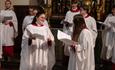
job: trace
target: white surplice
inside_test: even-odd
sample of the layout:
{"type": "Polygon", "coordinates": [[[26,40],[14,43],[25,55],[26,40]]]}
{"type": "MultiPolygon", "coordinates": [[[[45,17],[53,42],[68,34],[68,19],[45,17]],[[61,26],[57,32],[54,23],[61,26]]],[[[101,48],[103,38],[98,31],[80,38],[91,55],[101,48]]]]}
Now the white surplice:
{"type": "Polygon", "coordinates": [[[106,59],[110,59],[108,58],[112,57],[112,62],[115,63],[115,16],[114,16],[111,14],[110,13],[104,22],[104,24],[108,25],[105,27],[104,34],[105,32],[104,37],[103,39],[106,41],[103,42],[104,46],[102,46],[107,48],[107,50],[106,52],[108,52],[104,54],[106,54],[106,59]]]}
{"type": "Polygon", "coordinates": [[[73,24],[73,19],[75,15],[80,14],[80,11],[74,12],[73,12],[69,10],[66,14],[64,21],[66,21],[70,23],[71,24],[73,25],[69,27],[69,28],[65,26],[65,23],[63,26],[63,31],[68,34],[71,35],[72,35],[74,23],[73,24]]]}
{"type": "Polygon", "coordinates": [[[28,25],[32,23],[34,16],[28,15],[27,17],[26,15],[23,21],[22,28],[23,32],[24,30],[27,26],[28,25]]]}
{"type": "Polygon", "coordinates": [[[98,34],[97,29],[96,20],[92,17],[88,15],[85,17],[85,22],[87,27],[91,32],[93,36],[93,41],[95,46],[95,42],[97,37],[97,32],[98,34]]]}
{"type": "Polygon", "coordinates": [[[52,70],[53,65],[54,67],[55,59],[55,54],[54,49],[55,51],[54,46],[54,37],[51,32],[49,28],[50,27],[45,26],[45,25],[40,27],[33,25],[29,24],[31,25],[28,25],[24,32],[22,39],[22,44],[21,49],[22,47],[21,54],[21,59],[20,66],[20,70],[52,70]],[[28,45],[28,40],[31,35],[30,36],[30,31],[32,34],[35,30],[38,30],[41,31],[37,34],[41,33],[42,36],[43,34],[44,39],[41,39],[37,38],[33,41],[36,42],[36,45],[32,46],[34,45],[28,45]],[[47,43],[47,39],[50,38],[52,41],[52,46],[50,47],[48,47],[47,43]]]}
{"type": "Polygon", "coordinates": [[[2,34],[3,45],[6,46],[10,46],[14,45],[14,42],[13,37],[14,39],[17,35],[18,31],[18,24],[15,12],[12,10],[1,10],[0,12],[0,16],[5,17],[12,17],[11,21],[13,22],[13,26],[8,25],[10,24],[6,25],[3,23],[3,30],[2,32],[3,36],[2,34]]]}
{"type": "Polygon", "coordinates": [[[70,46],[69,48],[70,56],[69,61],[68,70],[95,70],[95,66],[94,53],[94,52],[93,37],[91,32],[87,29],[83,29],[80,34],[78,39],[78,43],[75,47],[75,53],[71,48],[70,46]]]}

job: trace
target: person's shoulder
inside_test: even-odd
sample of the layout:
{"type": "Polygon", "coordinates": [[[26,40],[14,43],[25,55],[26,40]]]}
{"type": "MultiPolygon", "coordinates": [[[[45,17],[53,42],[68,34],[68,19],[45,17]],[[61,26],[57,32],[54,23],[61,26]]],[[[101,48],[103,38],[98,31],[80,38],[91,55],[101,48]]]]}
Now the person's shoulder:
{"type": "Polygon", "coordinates": [[[5,11],[4,9],[2,10],[0,10],[1,13],[5,11]]]}
{"type": "Polygon", "coordinates": [[[30,23],[29,26],[28,24],[26,28],[29,29],[33,27],[32,23],[31,25],[30,23]]]}
{"type": "Polygon", "coordinates": [[[71,12],[69,9],[66,14],[72,13],[71,12]]]}
{"type": "Polygon", "coordinates": [[[10,13],[15,14],[14,10],[8,10],[10,13]]]}
{"type": "Polygon", "coordinates": [[[108,17],[111,17],[112,15],[113,14],[108,14],[108,17]]]}
{"type": "Polygon", "coordinates": [[[91,20],[89,21],[95,21],[96,22],[95,18],[91,16],[87,17],[91,20]]]}
{"type": "Polygon", "coordinates": [[[108,14],[106,18],[106,19],[110,19],[113,15],[112,14],[108,14]]]}
{"type": "Polygon", "coordinates": [[[90,30],[86,28],[82,30],[82,31],[86,33],[89,32],[90,32],[90,30]]]}
{"type": "Polygon", "coordinates": [[[23,17],[26,19],[30,17],[28,14],[27,16],[23,17]]]}
{"type": "Polygon", "coordinates": [[[88,29],[86,28],[82,30],[82,33],[85,35],[90,35],[91,33],[92,32],[88,29]]]}
{"type": "Polygon", "coordinates": [[[89,15],[88,18],[93,18],[93,17],[89,15]]]}

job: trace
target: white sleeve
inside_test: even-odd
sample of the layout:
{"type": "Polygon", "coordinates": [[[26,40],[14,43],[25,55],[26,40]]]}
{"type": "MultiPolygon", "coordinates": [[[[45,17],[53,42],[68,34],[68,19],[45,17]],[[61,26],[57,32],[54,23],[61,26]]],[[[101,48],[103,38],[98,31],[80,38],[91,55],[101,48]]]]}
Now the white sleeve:
{"type": "Polygon", "coordinates": [[[14,11],[12,11],[13,17],[12,22],[13,20],[14,27],[16,34],[18,31],[18,21],[16,15],[14,11]]]}
{"type": "Polygon", "coordinates": [[[22,31],[24,31],[26,26],[27,21],[26,23],[26,17],[25,17],[22,24],[22,31]]]}
{"type": "Polygon", "coordinates": [[[64,21],[68,21],[69,13],[70,12],[67,12],[65,17],[64,21]]]}
{"type": "Polygon", "coordinates": [[[22,39],[21,48],[23,48],[23,49],[27,47],[25,46],[28,46],[29,35],[30,35],[28,31],[27,30],[26,28],[23,34],[22,39]]]}
{"type": "Polygon", "coordinates": [[[111,26],[109,23],[109,16],[105,19],[104,24],[108,25],[107,26],[107,28],[110,28],[111,26]]]}

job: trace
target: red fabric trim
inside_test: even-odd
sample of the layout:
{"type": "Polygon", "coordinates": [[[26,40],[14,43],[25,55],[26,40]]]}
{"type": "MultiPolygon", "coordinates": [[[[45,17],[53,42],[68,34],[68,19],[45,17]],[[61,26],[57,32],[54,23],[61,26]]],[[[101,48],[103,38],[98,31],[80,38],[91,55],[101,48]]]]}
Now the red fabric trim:
{"type": "Polygon", "coordinates": [[[33,26],[37,26],[37,24],[32,24],[33,26]]]}
{"type": "Polygon", "coordinates": [[[90,16],[88,15],[86,16],[84,17],[87,18],[90,16]]]}
{"type": "Polygon", "coordinates": [[[40,27],[45,26],[43,24],[39,24],[39,26],[36,24],[32,24],[32,25],[40,27]]]}
{"type": "Polygon", "coordinates": [[[3,55],[11,57],[15,56],[14,55],[14,46],[3,46],[3,55]]]}
{"type": "Polygon", "coordinates": [[[112,70],[115,70],[115,64],[112,64],[112,70]]]}
{"type": "Polygon", "coordinates": [[[13,27],[13,23],[11,22],[10,22],[7,24],[4,25],[10,25],[8,26],[13,27]]]}
{"type": "Polygon", "coordinates": [[[69,11],[74,12],[79,12],[80,10],[79,9],[73,10],[72,9],[69,11]]]}

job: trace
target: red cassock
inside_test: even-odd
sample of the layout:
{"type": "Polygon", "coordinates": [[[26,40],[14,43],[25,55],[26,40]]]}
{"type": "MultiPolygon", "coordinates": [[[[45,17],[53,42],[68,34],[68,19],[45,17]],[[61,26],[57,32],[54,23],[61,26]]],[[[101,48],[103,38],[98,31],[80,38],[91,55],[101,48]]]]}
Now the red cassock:
{"type": "Polygon", "coordinates": [[[15,56],[14,55],[14,46],[3,46],[3,55],[11,57],[15,56]]]}
{"type": "Polygon", "coordinates": [[[112,64],[112,70],[115,70],[115,64],[112,64]]]}

